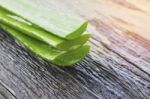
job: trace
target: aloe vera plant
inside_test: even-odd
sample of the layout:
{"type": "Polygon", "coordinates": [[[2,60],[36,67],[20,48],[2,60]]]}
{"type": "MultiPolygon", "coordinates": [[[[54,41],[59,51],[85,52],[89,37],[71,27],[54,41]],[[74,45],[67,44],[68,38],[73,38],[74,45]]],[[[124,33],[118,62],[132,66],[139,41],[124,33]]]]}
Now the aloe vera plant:
{"type": "Polygon", "coordinates": [[[74,16],[69,16],[62,14],[55,13],[46,9],[42,8],[38,9],[35,5],[31,3],[25,2],[25,0],[14,0],[16,1],[8,0],[0,0],[0,26],[13,36],[33,52],[35,53],[39,56],[49,61],[59,65],[70,65],[75,63],[79,61],[83,58],[85,57],[89,50],[89,46],[85,44],[88,39],[89,39],[90,35],[90,34],[85,32],[87,26],[87,22],[82,19],[73,17],[74,16]],[[33,12],[36,17],[33,17],[33,12]],[[46,13],[51,13],[49,14],[46,13]]]}

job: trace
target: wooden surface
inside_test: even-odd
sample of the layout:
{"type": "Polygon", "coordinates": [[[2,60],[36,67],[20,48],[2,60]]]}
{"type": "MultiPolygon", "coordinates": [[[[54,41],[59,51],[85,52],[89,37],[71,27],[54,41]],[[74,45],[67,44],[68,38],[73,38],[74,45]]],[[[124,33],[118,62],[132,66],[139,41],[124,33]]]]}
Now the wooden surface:
{"type": "Polygon", "coordinates": [[[89,43],[92,47],[90,52],[86,58],[72,67],[68,68],[60,68],[56,66],[39,59],[30,52],[16,43],[14,39],[0,28],[0,99],[66,99],[150,99],[150,33],[150,0],[31,0],[40,5],[44,5],[44,6],[62,13],[71,13],[89,20],[90,24],[88,31],[93,33],[93,36],[89,43]]]}

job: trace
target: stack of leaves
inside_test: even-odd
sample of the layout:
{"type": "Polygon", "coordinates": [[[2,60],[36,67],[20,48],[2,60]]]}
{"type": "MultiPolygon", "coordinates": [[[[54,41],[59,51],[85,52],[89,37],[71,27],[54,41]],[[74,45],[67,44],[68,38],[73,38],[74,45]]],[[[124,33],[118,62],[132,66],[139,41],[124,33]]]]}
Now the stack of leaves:
{"type": "Polygon", "coordinates": [[[32,3],[25,0],[0,0],[0,26],[9,33],[13,36],[28,48],[39,56],[49,61],[58,65],[67,66],[75,63],[79,61],[85,57],[89,50],[89,45],[85,44],[90,37],[90,34],[85,32],[88,24],[88,22],[82,19],[69,15],[62,14],[54,12],[49,9],[43,8],[44,7],[39,7],[36,5],[32,3]]]}

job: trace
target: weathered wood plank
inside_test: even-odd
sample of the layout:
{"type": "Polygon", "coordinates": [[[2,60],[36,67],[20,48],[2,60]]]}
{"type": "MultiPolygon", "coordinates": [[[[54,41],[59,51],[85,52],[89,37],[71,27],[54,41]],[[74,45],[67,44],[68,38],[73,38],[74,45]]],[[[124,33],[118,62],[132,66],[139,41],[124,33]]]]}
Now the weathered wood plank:
{"type": "Polygon", "coordinates": [[[91,50],[87,57],[81,62],[69,68],[59,68],[38,58],[29,51],[17,44],[12,37],[5,32],[1,28],[0,33],[0,80],[13,91],[18,99],[74,99],[141,99],[150,99],[150,55],[149,38],[150,40],[149,31],[150,33],[149,24],[150,26],[149,15],[150,11],[148,10],[150,6],[149,1],[145,0],[139,0],[138,2],[135,0],[79,0],[72,1],[68,0],[44,0],[44,2],[41,0],[31,0],[40,5],[44,5],[49,8],[54,10],[59,11],[66,13],[71,13],[85,18],[89,20],[90,22],[89,30],[88,31],[93,33],[92,39],[90,40],[91,50]]]}
{"type": "Polygon", "coordinates": [[[16,99],[16,98],[13,91],[10,89],[9,90],[9,86],[8,88],[4,83],[0,81],[0,99],[16,99]]]}
{"type": "Polygon", "coordinates": [[[91,97],[96,98],[96,97],[92,92],[87,90],[79,83],[72,78],[67,74],[62,71],[62,70],[44,62],[36,59],[34,56],[32,56],[28,53],[22,48],[16,44],[15,44],[14,40],[9,37],[1,31],[1,37],[3,34],[3,38],[0,45],[0,51],[1,55],[0,60],[0,66],[1,70],[0,75],[1,75],[0,80],[1,80],[13,90],[16,92],[16,96],[20,99],[41,99],[50,98],[54,99],[59,97],[64,98],[62,97],[74,98],[78,98],[85,97],[83,98],[91,97]],[[13,44],[10,43],[13,42],[13,44]]]}

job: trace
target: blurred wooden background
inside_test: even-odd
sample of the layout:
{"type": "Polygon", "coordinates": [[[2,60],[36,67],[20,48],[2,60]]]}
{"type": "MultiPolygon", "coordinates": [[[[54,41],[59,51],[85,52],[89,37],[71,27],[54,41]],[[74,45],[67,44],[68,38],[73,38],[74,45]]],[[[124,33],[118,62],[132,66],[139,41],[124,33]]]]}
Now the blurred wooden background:
{"type": "MultiPolygon", "coordinates": [[[[0,99],[11,99],[15,98],[20,99],[150,99],[150,32],[150,0],[32,0],[34,2],[39,6],[44,5],[44,6],[59,12],[72,14],[88,19],[90,23],[88,31],[94,34],[91,40],[90,39],[91,50],[87,57],[82,61],[69,68],[60,68],[56,66],[39,59],[29,51],[17,44],[13,38],[1,29],[0,32],[0,99]]],[[[26,0],[29,2],[31,2],[31,0],[26,0]]]]}

